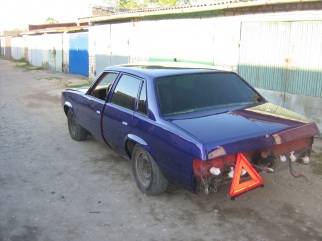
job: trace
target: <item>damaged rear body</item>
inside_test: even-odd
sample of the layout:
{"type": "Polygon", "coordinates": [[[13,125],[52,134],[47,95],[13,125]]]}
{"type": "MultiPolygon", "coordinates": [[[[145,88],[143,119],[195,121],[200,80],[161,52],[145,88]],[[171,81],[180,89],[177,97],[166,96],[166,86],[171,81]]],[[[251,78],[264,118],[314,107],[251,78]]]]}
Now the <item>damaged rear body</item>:
{"type": "Polygon", "coordinates": [[[207,72],[161,78],[156,81],[159,98],[161,112],[164,118],[189,135],[196,141],[200,153],[196,153],[191,162],[191,181],[195,191],[207,193],[211,191],[216,191],[218,186],[230,181],[235,177],[234,170],[239,168],[236,164],[237,156],[242,157],[244,163],[251,166],[248,170],[253,173],[240,172],[242,176],[257,176],[257,172],[264,171],[273,172],[289,160],[308,163],[314,136],[320,134],[316,124],[303,116],[268,102],[253,88],[238,75],[231,72],[209,73],[207,72]]]}
{"type": "Polygon", "coordinates": [[[319,131],[315,123],[296,113],[270,103],[262,104],[211,115],[200,116],[195,118],[172,120],[172,123],[180,127],[194,136],[203,144],[204,150],[203,158],[193,160],[193,181],[197,192],[207,193],[217,191],[218,186],[232,181],[238,153],[242,153],[258,172],[264,171],[271,172],[277,171],[287,167],[290,160],[307,163],[309,159],[313,142],[313,136],[318,135],[319,131]],[[203,126],[203,129],[197,128],[195,126],[203,126]]]}

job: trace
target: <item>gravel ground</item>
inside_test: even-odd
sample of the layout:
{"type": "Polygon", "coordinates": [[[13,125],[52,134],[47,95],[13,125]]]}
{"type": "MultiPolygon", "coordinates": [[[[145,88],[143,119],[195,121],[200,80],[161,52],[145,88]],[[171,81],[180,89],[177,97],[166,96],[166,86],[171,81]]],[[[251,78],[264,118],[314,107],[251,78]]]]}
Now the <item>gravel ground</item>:
{"type": "Polygon", "coordinates": [[[310,165],[300,167],[310,181],[308,182],[302,178],[294,179],[287,170],[272,174],[263,173],[265,187],[255,189],[238,197],[232,202],[229,197],[229,185],[220,188],[217,193],[206,195],[197,195],[183,189],[171,185],[165,193],[156,197],[150,197],[141,193],[134,183],[129,162],[92,138],[82,142],[75,142],[69,136],[66,117],[63,112],[60,102],[60,93],[67,85],[87,82],[87,79],[79,76],[42,70],[28,71],[15,67],[15,63],[0,59],[0,241],[73,240],[81,241],[96,240],[181,240],[185,241],[194,240],[268,240],[322,240],[322,141],[316,138],[312,160],[310,165]]]}

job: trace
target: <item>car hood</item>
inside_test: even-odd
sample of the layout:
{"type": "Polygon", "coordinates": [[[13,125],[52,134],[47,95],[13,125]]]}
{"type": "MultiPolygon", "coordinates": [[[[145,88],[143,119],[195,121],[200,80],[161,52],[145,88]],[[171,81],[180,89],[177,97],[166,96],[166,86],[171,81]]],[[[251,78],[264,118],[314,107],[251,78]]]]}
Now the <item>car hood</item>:
{"type": "Polygon", "coordinates": [[[315,123],[300,115],[276,105],[269,103],[263,104],[248,108],[244,108],[217,114],[196,117],[192,118],[177,119],[169,120],[174,124],[190,134],[204,144],[206,154],[206,158],[214,158],[220,156],[264,148],[270,146],[313,136],[318,135],[319,131],[315,123]]]}

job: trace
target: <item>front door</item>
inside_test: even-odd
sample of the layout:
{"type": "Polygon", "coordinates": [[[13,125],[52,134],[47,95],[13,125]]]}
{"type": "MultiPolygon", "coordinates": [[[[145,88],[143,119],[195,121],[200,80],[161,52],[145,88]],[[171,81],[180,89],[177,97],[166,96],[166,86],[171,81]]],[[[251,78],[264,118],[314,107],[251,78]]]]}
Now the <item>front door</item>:
{"type": "Polygon", "coordinates": [[[103,109],[106,100],[107,94],[111,84],[114,82],[118,75],[118,73],[112,72],[103,72],[94,85],[90,88],[85,96],[86,100],[83,104],[83,110],[79,117],[80,124],[85,127],[96,139],[102,140],[101,123],[101,113],[103,109]]]}

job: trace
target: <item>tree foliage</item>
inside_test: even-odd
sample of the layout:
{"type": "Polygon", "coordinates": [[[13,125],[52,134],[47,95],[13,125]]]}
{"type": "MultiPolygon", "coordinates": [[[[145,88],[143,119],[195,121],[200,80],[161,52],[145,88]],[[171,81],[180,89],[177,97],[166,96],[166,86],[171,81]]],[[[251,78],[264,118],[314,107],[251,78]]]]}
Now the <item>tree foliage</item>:
{"type": "Polygon", "coordinates": [[[45,21],[45,23],[52,24],[57,23],[59,22],[55,19],[51,17],[48,17],[45,21]]]}
{"type": "Polygon", "coordinates": [[[111,7],[122,8],[134,8],[153,7],[159,7],[166,6],[171,7],[186,4],[192,4],[192,2],[196,2],[198,0],[104,0],[105,3],[111,7]]]}

